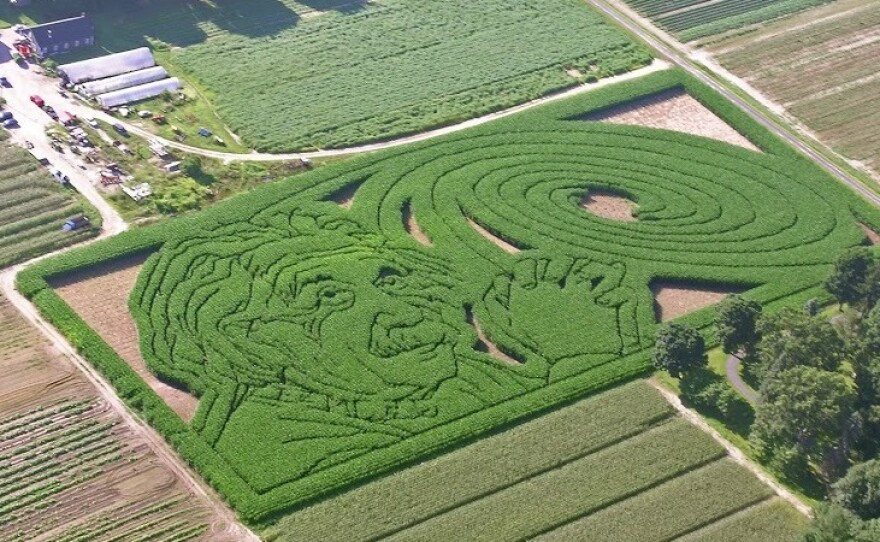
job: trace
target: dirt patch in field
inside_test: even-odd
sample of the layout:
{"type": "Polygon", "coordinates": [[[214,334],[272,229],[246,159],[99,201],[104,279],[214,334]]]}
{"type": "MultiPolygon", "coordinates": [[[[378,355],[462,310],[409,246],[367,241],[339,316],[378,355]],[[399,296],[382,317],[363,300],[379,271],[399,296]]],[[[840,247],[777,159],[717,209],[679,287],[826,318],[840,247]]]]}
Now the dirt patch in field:
{"type": "Polygon", "coordinates": [[[52,286],[67,304],[71,306],[91,328],[95,330],[178,415],[187,422],[191,420],[198,406],[198,399],[190,394],[160,381],[148,368],[141,354],[136,325],[128,309],[128,298],[135,285],[138,274],[148,254],[141,254],[66,275],[52,281],[52,286]]]}
{"type": "Polygon", "coordinates": [[[860,224],[860,225],[867,237],[869,241],[872,245],[880,245],[880,233],[879,233],[865,224],[860,224]]]}
{"type": "Polygon", "coordinates": [[[428,236],[423,232],[411,210],[411,204],[407,201],[402,210],[402,216],[405,229],[416,241],[425,246],[431,247],[433,244],[428,236]]]}
{"type": "Polygon", "coordinates": [[[682,89],[671,89],[601,110],[584,116],[582,120],[641,126],[676,131],[719,140],[755,151],[760,151],[757,147],[718,116],[682,89]]]}
{"type": "Polygon", "coordinates": [[[624,197],[608,192],[594,191],[585,195],[580,202],[580,206],[585,210],[595,215],[612,220],[627,222],[637,221],[633,213],[635,203],[624,197]]]}
{"type": "Polygon", "coordinates": [[[651,289],[654,296],[655,318],[660,322],[667,322],[681,316],[717,304],[728,296],[744,292],[746,289],[732,286],[710,285],[665,281],[656,281],[651,284],[651,289]]]}
{"type": "Polygon", "coordinates": [[[477,350],[485,353],[505,363],[513,365],[522,365],[521,361],[514,358],[499,348],[487,338],[480,325],[478,320],[468,311],[468,320],[474,328],[479,340],[477,346],[477,350]]]}
{"type": "Polygon", "coordinates": [[[501,238],[490,232],[470,218],[465,219],[473,229],[478,233],[504,251],[510,254],[516,254],[522,251],[520,248],[515,246],[501,238]]]}

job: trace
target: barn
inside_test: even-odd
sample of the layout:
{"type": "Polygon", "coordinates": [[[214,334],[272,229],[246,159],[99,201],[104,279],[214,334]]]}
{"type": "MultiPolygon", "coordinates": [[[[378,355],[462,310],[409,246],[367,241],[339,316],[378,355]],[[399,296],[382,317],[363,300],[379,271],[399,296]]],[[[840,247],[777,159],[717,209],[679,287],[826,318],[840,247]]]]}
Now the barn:
{"type": "Polygon", "coordinates": [[[65,53],[77,48],[95,45],[95,26],[90,17],[83,15],[30,27],[25,30],[24,34],[33,45],[35,52],[40,59],[53,55],[65,53]]]}

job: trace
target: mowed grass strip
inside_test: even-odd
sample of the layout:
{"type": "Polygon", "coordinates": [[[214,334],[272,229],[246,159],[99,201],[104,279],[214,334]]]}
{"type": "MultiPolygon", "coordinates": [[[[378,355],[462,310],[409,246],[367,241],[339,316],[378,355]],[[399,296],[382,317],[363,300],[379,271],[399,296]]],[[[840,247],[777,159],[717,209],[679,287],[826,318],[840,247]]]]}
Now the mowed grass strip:
{"type": "Polygon", "coordinates": [[[509,486],[529,477],[633,436],[668,419],[672,412],[667,402],[643,381],[638,381],[584,400],[463,448],[317,504],[288,516],[266,534],[274,534],[277,541],[308,539],[329,541],[336,540],[368,540],[384,536],[509,486]]]}
{"type": "MultiPolygon", "coordinates": [[[[727,458],[701,468],[598,512],[567,524],[538,538],[545,542],[581,541],[587,533],[591,542],[667,541],[692,531],[769,497],[773,492],[747,470],[727,458]]],[[[756,540],[776,540],[760,535],[756,540]]],[[[749,538],[736,538],[743,541],[749,538]]]]}
{"type": "Polygon", "coordinates": [[[737,542],[753,540],[766,540],[776,542],[798,542],[809,524],[809,520],[803,515],[798,512],[788,503],[778,498],[774,498],[742,512],[731,516],[679,539],[679,542],[737,542]]]}
{"type": "MultiPolygon", "coordinates": [[[[465,533],[470,541],[519,540],[531,537],[639,493],[721,457],[725,453],[719,444],[681,418],[675,420],[616,445],[575,461],[432,519],[392,536],[388,540],[413,541],[453,540],[465,533]]],[[[649,526],[654,522],[648,520],[644,525],[649,526]]]]}

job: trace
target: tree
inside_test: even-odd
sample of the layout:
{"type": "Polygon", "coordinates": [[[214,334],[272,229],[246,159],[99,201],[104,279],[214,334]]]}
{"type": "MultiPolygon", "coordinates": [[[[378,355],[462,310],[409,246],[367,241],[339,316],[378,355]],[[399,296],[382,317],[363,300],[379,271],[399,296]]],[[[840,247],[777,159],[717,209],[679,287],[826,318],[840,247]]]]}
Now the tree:
{"type": "Polygon", "coordinates": [[[880,276],[880,265],[869,247],[858,247],[845,252],[838,257],[833,271],[824,284],[826,289],[842,304],[858,305],[866,302],[869,308],[877,302],[878,287],[874,283],[880,276]]]}
{"type": "Polygon", "coordinates": [[[832,501],[852,512],[862,519],[875,519],[880,518],[880,460],[872,460],[851,467],[846,475],[834,484],[831,496],[832,501]]]}
{"type": "Polygon", "coordinates": [[[853,539],[853,531],[857,528],[856,524],[859,519],[842,507],[837,505],[821,504],[816,511],[816,515],[808,532],[804,534],[803,542],[840,542],[853,539]]]}
{"type": "Polygon", "coordinates": [[[851,440],[849,423],[854,411],[856,400],[856,392],[851,381],[841,374],[807,366],[798,366],[783,371],[766,380],[762,386],[751,438],[755,446],[765,458],[772,458],[776,453],[791,450],[793,445],[815,464],[821,464],[824,478],[829,481],[846,455],[838,453],[848,448],[851,440]]]}
{"type": "Polygon", "coordinates": [[[836,371],[849,354],[846,343],[831,323],[821,317],[811,317],[803,312],[789,309],[768,317],[760,318],[757,329],[761,337],[759,349],[760,365],[758,373],[764,379],[775,373],[797,366],[810,366],[829,371],[836,371]]]}
{"type": "Polygon", "coordinates": [[[653,357],[654,365],[659,368],[665,370],[672,376],[678,378],[683,374],[697,368],[706,366],[709,358],[706,354],[705,341],[696,329],[686,325],[677,323],[672,323],[660,329],[657,335],[653,357]]]}
{"type": "Polygon", "coordinates": [[[757,323],[762,311],[761,305],[757,302],[734,295],[728,298],[718,306],[715,321],[717,338],[725,353],[735,355],[741,351],[744,353],[742,359],[747,362],[754,361],[757,357],[757,346],[760,340],[760,335],[757,329],[757,323]]]}

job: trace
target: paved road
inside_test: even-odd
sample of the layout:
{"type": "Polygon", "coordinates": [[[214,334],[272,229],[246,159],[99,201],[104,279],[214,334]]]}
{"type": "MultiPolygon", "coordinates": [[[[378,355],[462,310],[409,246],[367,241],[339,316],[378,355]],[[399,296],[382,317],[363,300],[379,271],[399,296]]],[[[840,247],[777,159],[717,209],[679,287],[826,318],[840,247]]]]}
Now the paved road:
{"type": "Polygon", "coordinates": [[[674,41],[668,42],[658,38],[656,30],[630,12],[615,2],[613,6],[608,0],[586,0],[594,7],[657,50],[674,64],[680,67],[702,82],[708,85],[745,111],[754,119],[824,168],[830,173],[874,204],[880,207],[880,196],[871,191],[854,178],[806,144],[800,139],[792,135],[775,121],[731,91],[728,87],[719,83],[713,78],[705,74],[698,66],[702,65],[720,77],[711,66],[698,63],[688,48],[674,41]]]}
{"type": "Polygon", "coordinates": [[[734,355],[730,355],[726,361],[726,375],[733,388],[743,396],[750,403],[755,404],[759,398],[759,394],[746,383],[745,383],[740,374],[739,370],[742,360],[734,355]]]}

